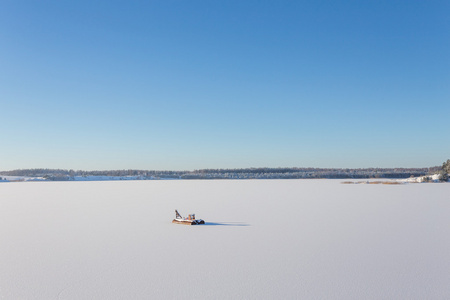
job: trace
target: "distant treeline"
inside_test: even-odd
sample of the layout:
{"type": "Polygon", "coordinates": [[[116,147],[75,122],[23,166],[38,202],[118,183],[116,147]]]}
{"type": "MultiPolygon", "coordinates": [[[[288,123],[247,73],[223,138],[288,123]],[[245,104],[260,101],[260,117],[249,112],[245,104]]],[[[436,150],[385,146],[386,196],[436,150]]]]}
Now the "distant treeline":
{"type": "Polygon", "coordinates": [[[205,169],[190,171],[167,171],[145,170],[117,170],[95,171],[72,170],[56,169],[24,169],[8,171],[1,171],[0,174],[6,176],[44,177],[50,180],[69,180],[75,176],[135,176],[141,179],[163,179],[167,178],[176,179],[297,179],[320,178],[340,179],[351,178],[404,178],[422,176],[438,172],[441,168],[436,166],[428,168],[365,168],[361,169],[335,168],[257,168],[235,169],[205,169]]]}

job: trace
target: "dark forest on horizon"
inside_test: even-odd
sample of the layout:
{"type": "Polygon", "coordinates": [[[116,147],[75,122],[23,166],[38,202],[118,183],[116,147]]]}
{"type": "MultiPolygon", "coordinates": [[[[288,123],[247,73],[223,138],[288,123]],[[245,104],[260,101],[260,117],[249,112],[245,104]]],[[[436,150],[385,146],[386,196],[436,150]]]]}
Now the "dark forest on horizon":
{"type": "Polygon", "coordinates": [[[253,168],[231,169],[203,169],[191,171],[179,171],[137,170],[133,169],[121,170],[100,170],[92,171],[57,169],[47,169],[43,168],[31,169],[20,169],[8,171],[0,171],[0,175],[7,176],[42,177],[50,180],[61,181],[70,180],[75,176],[135,176],[142,180],[151,179],[162,179],[166,178],[179,179],[297,179],[320,178],[340,179],[343,178],[404,178],[428,175],[441,171],[441,167],[436,166],[427,168],[359,168],[355,169],[349,168],[300,168],[296,167],[288,168],[253,168]]]}

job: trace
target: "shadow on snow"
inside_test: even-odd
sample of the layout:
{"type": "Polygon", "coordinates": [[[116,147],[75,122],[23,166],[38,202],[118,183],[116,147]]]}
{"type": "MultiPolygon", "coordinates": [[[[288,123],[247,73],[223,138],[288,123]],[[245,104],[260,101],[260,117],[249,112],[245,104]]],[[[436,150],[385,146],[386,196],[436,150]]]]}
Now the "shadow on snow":
{"type": "Polygon", "coordinates": [[[202,225],[205,226],[223,226],[250,226],[249,224],[238,222],[206,222],[205,220],[205,224],[202,225]]]}

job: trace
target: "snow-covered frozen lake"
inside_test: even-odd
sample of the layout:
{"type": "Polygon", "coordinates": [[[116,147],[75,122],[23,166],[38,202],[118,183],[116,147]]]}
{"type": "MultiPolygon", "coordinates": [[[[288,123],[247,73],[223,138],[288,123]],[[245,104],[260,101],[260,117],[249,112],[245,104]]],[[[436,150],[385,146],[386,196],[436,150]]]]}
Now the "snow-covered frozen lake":
{"type": "Polygon", "coordinates": [[[340,180],[220,180],[214,181],[137,181],[0,183],[0,299],[309,299],[450,299],[450,184],[362,185],[340,184],[340,180]],[[197,226],[172,225],[175,208],[183,215],[193,213],[210,224],[197,226]]]}

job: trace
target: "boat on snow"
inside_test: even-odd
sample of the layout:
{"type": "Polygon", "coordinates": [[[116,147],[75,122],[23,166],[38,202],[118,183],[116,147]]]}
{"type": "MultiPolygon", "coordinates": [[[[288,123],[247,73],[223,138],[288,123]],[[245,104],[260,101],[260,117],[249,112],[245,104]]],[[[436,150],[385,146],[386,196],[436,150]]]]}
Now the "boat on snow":
{"type": "Polygon", "coordinates": [[[184,218],[179,214],[177,210],[175,210],[176,216],[176,218],[171,222],[173,223],[187,225],[194,225],[205,224],[205,221],[201,219],[195,219],[195,214],[192,214],[188,215],[188,218],[184,218]]]}

